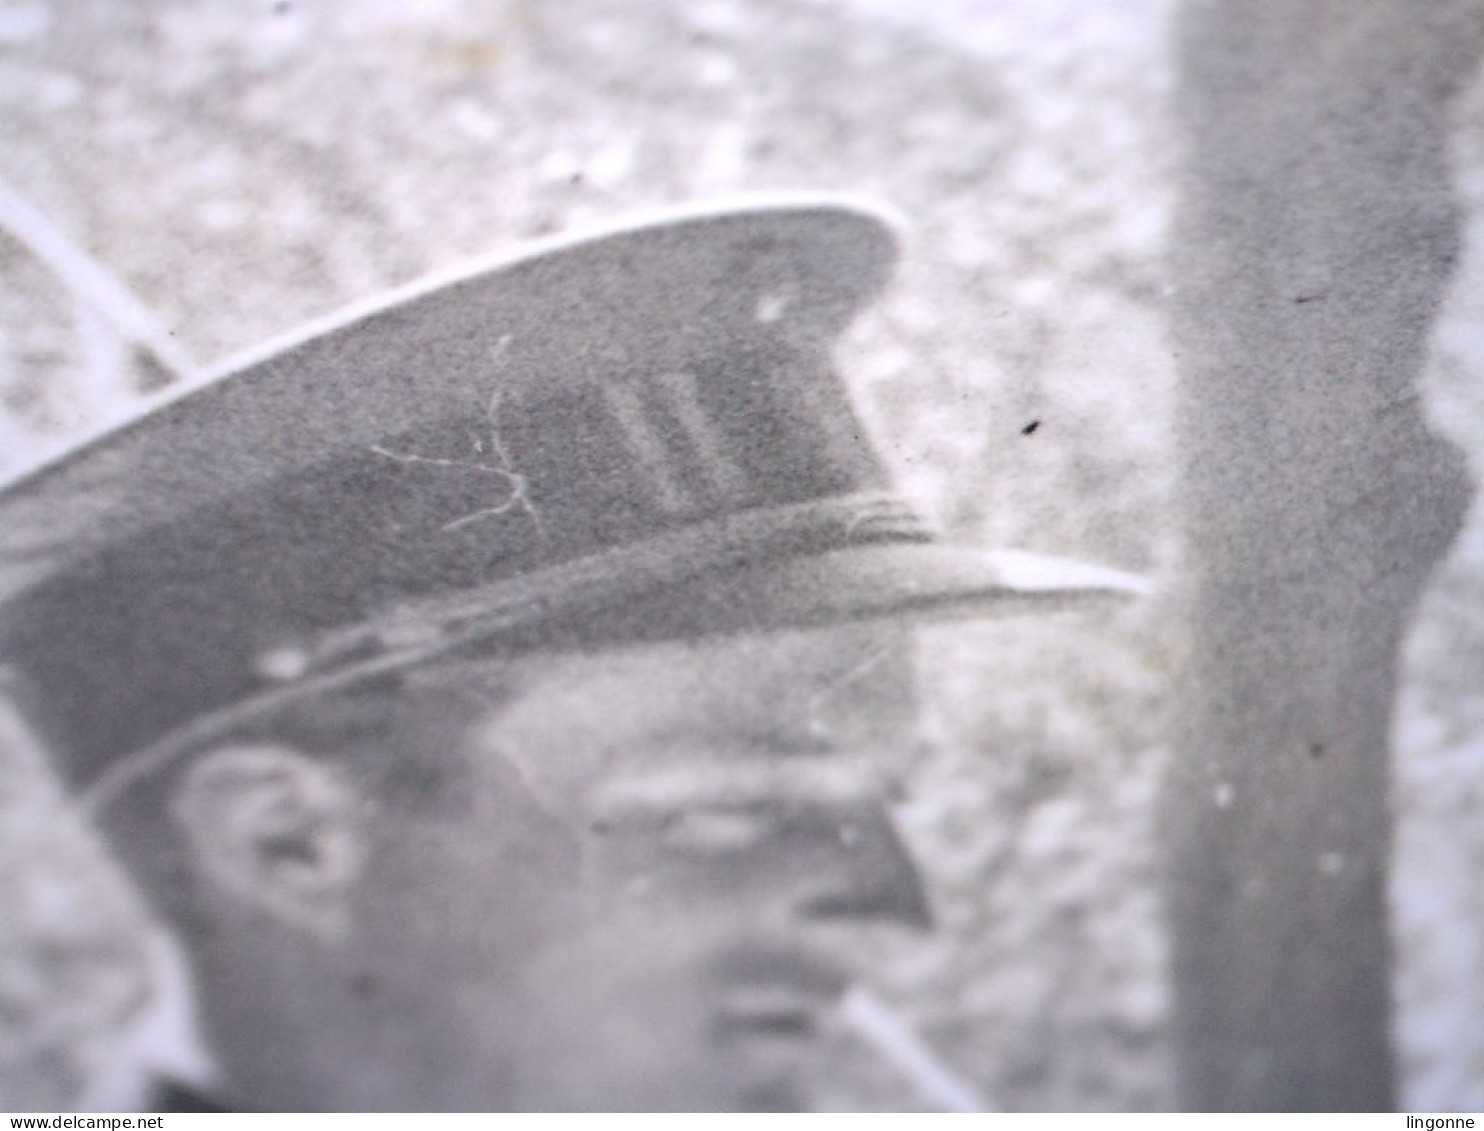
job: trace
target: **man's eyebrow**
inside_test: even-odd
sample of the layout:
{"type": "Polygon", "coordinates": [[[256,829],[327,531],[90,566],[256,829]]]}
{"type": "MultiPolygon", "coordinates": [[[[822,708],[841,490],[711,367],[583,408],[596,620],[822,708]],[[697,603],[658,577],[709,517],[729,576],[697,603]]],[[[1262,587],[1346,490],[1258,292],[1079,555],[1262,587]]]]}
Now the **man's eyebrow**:
{"type": "Polygon", "coordinates": [[[725,749],[751,757],[759,756],[784,759],[801,758],[850,757],[850,748],[844,744],[826,727],[807,727],[760,721],[755,723],[719,725],[713,732],[691,728],[678,730],[664,742],[666,746],[682,750],[688,746],[725,749]]]}
{"type": "Polygon", "coordinates": [[[697,766],[636,769],[631,773],[620,772],[593,792],[598,808],[671,808],[692,805],[739,805],[776,799],[819,804],[856,805],[881,798],[886,778],[875,761],[862,758],[824,763],[782,761],[773,765],[718,765],[697,751],[697,766]]]}

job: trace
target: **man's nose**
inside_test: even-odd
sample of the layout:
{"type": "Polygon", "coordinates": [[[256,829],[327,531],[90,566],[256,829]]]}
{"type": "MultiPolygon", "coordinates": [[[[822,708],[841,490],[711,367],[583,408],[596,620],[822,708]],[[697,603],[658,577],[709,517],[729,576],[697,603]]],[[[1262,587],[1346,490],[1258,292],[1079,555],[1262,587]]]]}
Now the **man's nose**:
{"type": "Polygon", "coordinates": [[[811,920],[850,924],[890,923],[925,931],[935,926],[933,913],[919,872],[909,856],[888,813],[877,805],[838,814],[830,823],[832,844],[828,866],[822,867],[796,903],[799,914],[811,920]]]}

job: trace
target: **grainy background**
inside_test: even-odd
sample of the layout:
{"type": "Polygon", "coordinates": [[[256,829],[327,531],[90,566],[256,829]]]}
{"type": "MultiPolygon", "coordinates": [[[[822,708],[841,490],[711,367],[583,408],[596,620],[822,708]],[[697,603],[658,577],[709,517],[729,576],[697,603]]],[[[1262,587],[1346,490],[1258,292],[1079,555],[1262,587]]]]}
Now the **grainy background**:
{"type": "MultiPolygon", "coordinates": [[[[1180,554],[1170,424],[1175,362],[1166,336],[1164,239],[1177,159],[1169,139],[1171,0],[985,0],[906,6],[884,0],[571,2],[278,0],[274,2],[15,0],[0,11],[0,172],[149,302],[189,353],[205,362],[427,271],[641,208],[757,189],[842,189],[885,201],[908,217],[912,231],[898,285],[847,337],[840,360],[905,483],[961,536],[1096,559],[1177,580],[1180,554]]],[[[884,989],[952,1064],[1007,1109],[1163,1107],[1171,1102],[1155,820],[1164,700],[1181,641],[1163,601],[1111,615],[924,632],[919,669],[940,752],[920,768],[902,817],[933,884],[944,929],[884,989]]],[[[1475,518],[1425,604],[1409,648],[1396,761],[1394,908],[1404,1098],[1411,1108],[1484,1107],[1484,697],[1484,522],[1475,518]]],[[[85,1080],[126,1076],[124,1033],[151,991],[143,914],[33,757],[0,743],[0,1107],[47,1110],[85,1102],[85,1080]]],[[[104,417],[139,391],[118,344],[9,241],[0,241],[0,470],[104,417]]],[[[1458,185],[1471,221],[1470,248],[1437,340],[1428,393],[1435,420],[1484,468],[1484,255],[1484,84],[1464,103],[1457,133],[1458,185]]],[[[841,1106],[900,1106],[913,1098],[842,1064],[841,1106]]]]}

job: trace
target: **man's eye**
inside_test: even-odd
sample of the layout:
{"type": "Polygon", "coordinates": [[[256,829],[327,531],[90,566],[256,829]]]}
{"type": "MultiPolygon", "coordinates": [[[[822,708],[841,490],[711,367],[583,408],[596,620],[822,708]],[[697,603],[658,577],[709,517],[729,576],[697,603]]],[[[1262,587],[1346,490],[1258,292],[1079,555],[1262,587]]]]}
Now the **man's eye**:
{"type": "Polygon", "coordinates": [[[765,814],[753,809],[725,808],[697,808],[674,814],[663,826],[663,844],[671,849],[710,853],[736,852],[751,848],[766,839],[774,830],[774,822],[765,814]]]}

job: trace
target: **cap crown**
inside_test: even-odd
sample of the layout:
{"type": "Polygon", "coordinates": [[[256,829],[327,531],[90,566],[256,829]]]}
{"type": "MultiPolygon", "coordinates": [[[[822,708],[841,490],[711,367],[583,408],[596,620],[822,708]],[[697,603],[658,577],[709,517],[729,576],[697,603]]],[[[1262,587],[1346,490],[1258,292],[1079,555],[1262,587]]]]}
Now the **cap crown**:
{"type": "MultiPolygon", "coordinates": [[[[285,673],[274,661],[391,606],[499,581],[542,577],[545,570],[747,513],[883,489],[888,481],[830,367],[829,346],[855,310],[884,283],[895,257],[893,235],[873,214],[837,206],[803,204],[702,215],[557,246],[395,297],[237,365],[8,488],[0,498],[0,648],[39,703],[30,713],[78,780],[195,715],[249,695],[285,673]]],[[[879,528],[880,536],[921,537],[906,515],[879,528]]],[[[685,551],[705,556],[704,536],[685,551]]]]}

